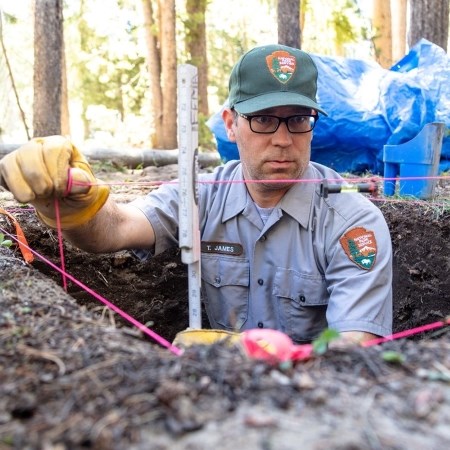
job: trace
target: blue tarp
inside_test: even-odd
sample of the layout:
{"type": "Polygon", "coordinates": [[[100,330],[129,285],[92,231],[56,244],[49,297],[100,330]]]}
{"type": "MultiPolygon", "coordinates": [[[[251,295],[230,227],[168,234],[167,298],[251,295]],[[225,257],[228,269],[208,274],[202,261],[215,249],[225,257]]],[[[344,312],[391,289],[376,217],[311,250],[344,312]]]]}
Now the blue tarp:
{"type": "MultiPolygon", "coordinates": [[[[328,117],[321,116],[314,130],[312,145],[312,160],[332,167],[339,172],[360,173],[366,171],[373,173],[383,174],[383,164],[382,157],[384,144],[399,144],[412,139],[428,122],[444,122],[447,127],[442,148],[440,170],[450,170],[450,72],[449,57],[442,48],[426,40],[422,39],[407,55],[390,69],[384,69],[374,62],[346,58],[312,55],[318,67],[319,75],[317,96],[319,104],[328,112],[328,117]]],[[[236,146],[228,140],[219,111],[209,119],[208,125],[215,136],[219,153],[223,161],[240,158],[236,146]]]]}

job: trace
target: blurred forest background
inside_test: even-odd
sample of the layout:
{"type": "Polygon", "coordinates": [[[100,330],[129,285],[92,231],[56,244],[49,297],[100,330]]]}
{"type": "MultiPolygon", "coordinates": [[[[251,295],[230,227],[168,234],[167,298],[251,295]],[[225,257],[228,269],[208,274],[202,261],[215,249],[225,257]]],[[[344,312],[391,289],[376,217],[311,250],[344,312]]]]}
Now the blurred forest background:
{"type": "Polygon", "coordinates": [[[116,148],[136,147],[162,149],[177,149],[176,78],[177,64],[189,63],[197,66],[199,71],[200,148],[204,150],[214,149],[214,141],[204,122],[226,101],[229,72],[240,55],[255,45],[277,42],[301,48],[311,53],[376,61],[386,69],[403,57],[416,42],[425,38],[449,51],[449,0],[245,0],[28,0],[0,0],[0,144],[20,144],[32,137],[59,134],[70,135],[77,145],[116,148]]]}

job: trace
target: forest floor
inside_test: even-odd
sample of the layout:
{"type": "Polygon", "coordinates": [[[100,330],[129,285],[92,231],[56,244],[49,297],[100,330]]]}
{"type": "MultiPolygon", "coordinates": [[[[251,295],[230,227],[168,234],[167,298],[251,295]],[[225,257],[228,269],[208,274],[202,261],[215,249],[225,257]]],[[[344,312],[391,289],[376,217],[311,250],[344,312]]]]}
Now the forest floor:
{"type": "MultiPolygon", "coordinates": [[[[239,348],[219,344],[193,347],[178,356],[159,346],[69,280],[67,293],[62,287],[61,275],[39,257],[30,265],[24,263],[18,250],[0,246],[0,449],[45,450],[102,449],[113,450],[242,449],[280,450],[421,449],[438,450],[448,447],[450,435],[450,326],[443,326],[409,337],[366,348],[334,349],[303,362],[275,365],[248,359],[239,348]]],[[[394,251],[394,332],[447,321],[450,314],[450,183],[441,182],[432,201],[377,200],[390,228],[394,251]]],[[[89,255],[64,242],[66,272],[169,341],[188,326],[187,276],[178,251],[167,252],[147,262],[138,262],[129,252],[101,255],[89,255]]],[[[0,192],[0,206],[11,212],[22,226],[31,248],[56,265],[60,264],[57,234],[41,225],[31,210],[19,207],[6,192],[0,192]]],[[[128,201],[149,189],[145,182],[176,178],[177,165],[101,173],[99,178],[116,183],[111,192],[118,201],[128,201]]],[[[14,232],[9,220],[0,215],[0,226],[14,232]]]]}

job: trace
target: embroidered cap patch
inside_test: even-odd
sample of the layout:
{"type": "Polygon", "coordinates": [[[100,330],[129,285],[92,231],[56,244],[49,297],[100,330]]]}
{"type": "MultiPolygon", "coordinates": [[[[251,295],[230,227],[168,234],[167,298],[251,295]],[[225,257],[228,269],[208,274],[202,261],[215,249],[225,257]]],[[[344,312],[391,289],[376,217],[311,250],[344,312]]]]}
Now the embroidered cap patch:
{"type": "Polygon", "coordinates": [[[287,83],[294,73],[296,69],[296,61],[295,57],[286,51],[276,51],[266,57],[266,63],[271,73],[276,79],[282,83],[287,83]]]}
{"type": "Polygon", "coordinates": [[[374,233],[373,232],[362,227],[357,227],[350,230],[340,238],[340,242],[345,252],[351,261],[363,269],[370,270],[375,263],[377,251],[377,245],[374,233]]]}

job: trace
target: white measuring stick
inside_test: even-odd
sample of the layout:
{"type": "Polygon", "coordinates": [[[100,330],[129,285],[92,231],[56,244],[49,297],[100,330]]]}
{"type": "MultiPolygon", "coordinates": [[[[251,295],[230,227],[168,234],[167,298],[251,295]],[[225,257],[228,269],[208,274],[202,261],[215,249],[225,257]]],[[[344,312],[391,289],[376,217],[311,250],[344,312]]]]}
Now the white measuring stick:
{"type": "Polygon", "coordinates": [[[196,329],[201,329],[201,301],[200,297],[201,277],[200,246],[200,237],[198,207],[197,175],[198,169],[198,72],[196,67],[186,64],[178,65],[177,75],[178,79],[178,138],[179,150],[178,165],[179,187],[179,244],[182,262],[188,265],[189,315],[189,328],[196,329]]]}

